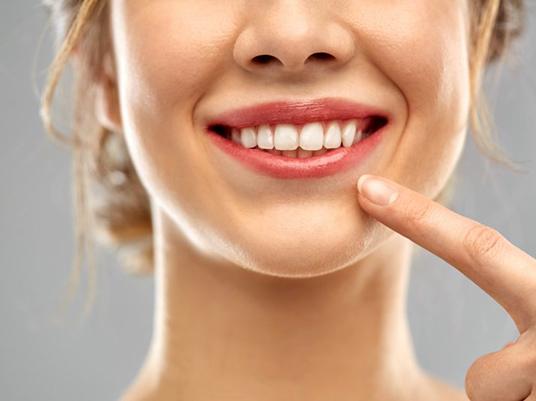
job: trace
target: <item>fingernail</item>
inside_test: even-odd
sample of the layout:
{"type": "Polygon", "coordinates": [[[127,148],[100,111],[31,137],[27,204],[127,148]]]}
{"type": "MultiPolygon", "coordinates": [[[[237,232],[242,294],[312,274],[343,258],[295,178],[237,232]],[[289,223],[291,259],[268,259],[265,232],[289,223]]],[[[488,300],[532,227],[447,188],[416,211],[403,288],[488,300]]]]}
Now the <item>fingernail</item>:
{"type": "Polygon", "coordinates": [[[371,176],[366,174],[359,178],[357,185],[359,192],[372,202],[381,206],[386,206],[394,202],[398,198],[398,193],[392,186],[380,179],[371,176]]]}

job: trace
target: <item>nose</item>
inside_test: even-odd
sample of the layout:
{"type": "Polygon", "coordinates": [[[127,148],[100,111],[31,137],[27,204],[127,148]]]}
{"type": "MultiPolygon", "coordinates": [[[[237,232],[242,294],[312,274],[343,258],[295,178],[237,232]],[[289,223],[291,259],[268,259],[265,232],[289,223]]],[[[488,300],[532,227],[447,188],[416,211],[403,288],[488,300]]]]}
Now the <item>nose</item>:
{"type": "Polygon", "coordinates": [[[236,63],[249,72],[266,75],[281,75],[312,74],[316,71],[328,68],[337,68],[346,63],[352,58],[355,52],[355,45],[351,31],[346,28],[336,19],[326,4],[333,2],[317,1],[264,1],[254,3],[259,5],[246,24],[236,39],[233,51],[233,56],[236,63]]]}

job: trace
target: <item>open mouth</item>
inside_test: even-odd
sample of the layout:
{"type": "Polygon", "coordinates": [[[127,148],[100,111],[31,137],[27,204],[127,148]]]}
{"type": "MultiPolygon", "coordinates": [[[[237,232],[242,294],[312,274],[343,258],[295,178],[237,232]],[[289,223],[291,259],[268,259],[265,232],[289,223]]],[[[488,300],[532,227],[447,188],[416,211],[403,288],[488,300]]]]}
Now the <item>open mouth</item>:
{"type": "Polygon", "coordinates": [[[342,147],[348,148],[354,146],[368,137],[373,135],[388,123],[388,119],[383,116],[371,116],[361,119],[321,121],[298,125],[289,124],[261,125],[253,127],[237,128],[221,124],[210,125],[208,129],[225,139],[249,149],[256,149],[276,155],[298,158],[305,158],[317,156],[334,151],[342,147]]]}

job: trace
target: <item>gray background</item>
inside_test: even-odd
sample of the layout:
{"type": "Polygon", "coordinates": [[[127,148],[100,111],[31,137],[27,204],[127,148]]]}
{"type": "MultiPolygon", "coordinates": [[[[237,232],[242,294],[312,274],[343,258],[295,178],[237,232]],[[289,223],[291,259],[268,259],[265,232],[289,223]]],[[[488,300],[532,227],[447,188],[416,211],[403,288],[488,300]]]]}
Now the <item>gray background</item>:
{"type": "MultiPolygon", "coordinates": [[[[63,324],[55,319],[55,311],[70,270],[73,253],[70,175],[70,155],[46,138],[38,116],[38,97],[33,80],[41,89],[47,64],[52,58],[52,38],[49,30],[39,51],[39,40],[46,28],[46,17],[38,2],[27,0],[1,0],[0,5],[0,203],[0,264],[2,271],[0,286],[0,399],[5,401],[26,400],[115,400],[133,378],[143,360],[151,335],[153,299],[153,279],[131,277],[121,271],[112,253],[106,250],[99,250],[98,294],[94,311],[87,320],[79,320],[85,287],[81,289],[63,324]]],[[[502,147],[517,161],[524,161],[529,174],[517,174],[496,166],[483,157],[469,137],[459,168],[460,182],[453,206],[454,210],[496,228],[514,243],[532,255],[536,255],[536,132],[536,72],[536,7],[531,3],[529,28],[496,87],[489,86],[502,147]]],[[[409,293],[408,312],[419,360],[424,369],[462,388],[466,370],[478,356],[497,350],[516,337],[517,332],[510,318],[498,304],[478,287],[445,262],[423,250],[414,261],[409,293]]]]}

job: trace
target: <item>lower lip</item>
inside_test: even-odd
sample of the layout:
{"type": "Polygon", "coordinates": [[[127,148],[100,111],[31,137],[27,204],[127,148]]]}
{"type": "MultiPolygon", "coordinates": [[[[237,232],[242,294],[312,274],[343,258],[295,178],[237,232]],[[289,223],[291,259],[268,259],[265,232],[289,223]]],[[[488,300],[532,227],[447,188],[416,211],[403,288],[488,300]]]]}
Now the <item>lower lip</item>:
{"type": "Polygon", "coordinates": [[[292,158],[281,155],[276,155],[254,148],[246,148],[241,145],[223,137],[210,130],[206,131],[219,148],[248,167],[259,173],[281,179],[310,178],[320,178],[344,171],[351,167],[360,164],[376,147],[381,140],[384,132],[390,124],[386,124],[371,135],[347,148],[342,146],[337,149],[329,151],[321,155],[304,158],[292,158]]]}

